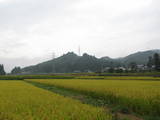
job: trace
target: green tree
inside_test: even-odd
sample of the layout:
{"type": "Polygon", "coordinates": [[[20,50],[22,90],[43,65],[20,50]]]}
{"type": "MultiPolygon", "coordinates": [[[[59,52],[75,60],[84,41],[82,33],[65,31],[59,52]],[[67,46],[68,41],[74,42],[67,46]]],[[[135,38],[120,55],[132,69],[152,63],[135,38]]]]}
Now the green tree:
{"type": "Polygon", "coordinates": [[[147,68],[148,67],[151,72],[152,69],[153,64],[154,66],[154,58],[150,56],[148,58],[147,68]]]}
{"type": "Polygon", "coordinates": [[[154,61],[155,69],[156,71],[160,71],[160,57],[158,53],[155,53],[154,56],[154,61]]]}
{"type": "Polygon", "coordinates": [[[21,72],[21,68],[20,67],[16,67],[12,69],[11,74],[20,74],[21,72]]]}
{"type": "Polygon", "coordinates": [[[6,73],[4,69],[4,68],[3,64],[0,64],[0,75],[5,75],[6,73]]]}
{"type": "Polygon", "coordinates": [[[150,69],[154,63],[153,62],[153,58],[150,56],[149,56],[147,65],[150,69]]]}
{"type": "Polygon", "coordinates": [[[132,62],[129,64],[129,68],[130,67],[132,71],[136,71],[137,69],[137,63],[136,62],[132,62]]]}
{"type": "Polygon", "coordinates": [[[111,67],[108,71],[110,73],[114,73],[115,72],[114,68],[111,67]]]}

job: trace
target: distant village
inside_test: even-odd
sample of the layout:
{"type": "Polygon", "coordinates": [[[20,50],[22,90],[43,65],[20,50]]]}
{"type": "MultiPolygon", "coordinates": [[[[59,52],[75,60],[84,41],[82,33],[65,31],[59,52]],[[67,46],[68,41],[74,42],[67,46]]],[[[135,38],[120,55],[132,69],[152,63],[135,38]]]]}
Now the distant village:
{"type": "MultiPolygon", "coordinates": [[[[136,65],[132,67],[126,67],[122,66],[118,67],[105,67],[101,69],[103,70],[97,72],[106,73],[120,73],[135,72],[150,72],[155,70],[155,65],[150,66],[152,67],[147,67],[149,66],[142,64],[138,64],[140,65],[136,65]]],[[[92,73],[94,72],[90,70],[86,70],[85,73],[92,73]]],[[[75,71],[73,72],[75,73],[80,73],[82,72],[77,70],[75,71]]]]}
{"type": "Polygon", "coordinates": [[[135,65],[131,67],[126,67],[122,66],[118,67],[107,67],[103,68],[101,72],[106,72],[111,73],[115,72],[115,73],[130,72],[140,72],[151,71],[155,70],[155,65],[150,66],[152,67],[147,67],[149,66],[142,64],[138,64],[140,65],[135,65]]]}

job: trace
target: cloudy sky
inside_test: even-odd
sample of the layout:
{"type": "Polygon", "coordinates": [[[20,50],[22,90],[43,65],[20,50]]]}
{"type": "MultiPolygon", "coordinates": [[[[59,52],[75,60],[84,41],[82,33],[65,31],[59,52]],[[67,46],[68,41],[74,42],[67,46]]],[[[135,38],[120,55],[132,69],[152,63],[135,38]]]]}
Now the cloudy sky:
{"type": "Polygon", "coordinates": [[[14,66],[25,66],[51,59],[53,52],[58,56],[59,56],[70,51],[78,52],[78,46],[80,46],[82,53],[86,52],[90,54],[98,57],[107,56],[114,57],[118,57],[125,56],[131,53],[138,51],[160,48],[160,0],[0,0],[0,63],[5,65],[6,70],[8,71],[14,66]]]}

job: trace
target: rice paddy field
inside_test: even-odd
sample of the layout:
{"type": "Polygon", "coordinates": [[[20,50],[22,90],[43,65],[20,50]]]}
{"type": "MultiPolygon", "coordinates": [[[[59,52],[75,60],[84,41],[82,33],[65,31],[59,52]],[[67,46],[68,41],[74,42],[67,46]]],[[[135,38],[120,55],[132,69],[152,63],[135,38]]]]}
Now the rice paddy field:
{"type": "Polygon", "coordinates": [[[160,77],[146,77],[141,76],[137,77],[133,76],[125,76],[127,77],[119,76],[79,76],[69,77],[71,76],[64,77],[58,76],[58,78],[50,75],[49,79],[45,78],[37,79],[37,75],[36,77],[29,76],[30,79],[8,80],[0,80],[0,120],[160,120],[160,77]],[[103,103],[100,106],[91,104],[89,103],[94,101],[91,99],[86,103],[83,96],[87,96],[93,98],[95,103],[98,104],[99,101],[103,103]],[[80,96],[76,96],[78,100],[70,96],[71,93],[76,93],[80,96]],[[124,114],[130,116],[126,118],[118,117],[117,118],[117,114],[124,115],[124,114]],[[54,91],[54,89],[63,92],[61,94],[54,91]],[[67,91],[67,96],[62,94],[66,94],[67,91]],[[45,87],[48,88],[50,89],[45,89],[45,87]],[[52,87],[53,91],[50,90],[52,87]]]}
{"type": "MultiPolygon", "coordinates": [[[[49,85],[68,90],[72,90],[95,98],[99,98],[105,100],[107,104],[117,106],[123,111],[127,113],[135,113],[142,116],[160,116],[160,83],[159,78],[149,77],[106,77],[108,78],[100,79],[88,79],[90,78],[84,79],[73,79],[67,80],[61,79],[55,80],[57,79],[51,80],[52,79],[47,80],[47,79],[43,80],[43,79],[39,80],[33,79],[35,80],[26,80],[29,81],[49,85]]],[[[159,120],[159,118],[155,119],[153,118],[150,120],[159,120]]]]}
{"type": "Polygon", "coordinates": [[[0,83],[0,120],[112,120],[112,119],[111,115],[106,113],[102,108],[94,107],[89,105],[83,104],[79,101],[71,99],[72,98],[64,97],[59,95],[45,90],[34,86],[30,84],[23,81],[7,81],[1,80],[0,83]]]}

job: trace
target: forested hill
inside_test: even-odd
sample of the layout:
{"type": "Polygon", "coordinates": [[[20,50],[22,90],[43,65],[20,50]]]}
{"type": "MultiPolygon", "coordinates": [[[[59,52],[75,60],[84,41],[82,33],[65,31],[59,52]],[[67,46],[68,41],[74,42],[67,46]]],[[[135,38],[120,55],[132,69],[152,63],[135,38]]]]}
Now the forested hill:
{"type": "MultiPolygon", "coordinates": [[[[79,72],[83,72],[94,71],[92,72],[100,71],[102,67],[102,65],[105,66],[111,66],[111,63],[113,61],[107,61],[103,59],[99,59],[93,56],[91,56],[87,54],[83,54],[83,56],[78,56],[74,53],[72,52],[68,52],[70,53],[65,54],[62,56],[52,60],[45,62],[32,66],[27,67],[22,69],[23,72],[30,73],[62,73],[79,72]]],[[[112,63],[112,64],[117,65],[119,64],[117,63],[112,63]]]]}
{"type": "Polygon", "coordinates": [[[72,52],[67,53],[62,56],[52,60],[35,65],[27,67],[26,67],[22,69],[23,73],[29,73],[27,74],[36,73],[61,73],[80,72],[89,72],[87,71],[97,72],[101,70],[102,68],[107,67],[114,67],[123,66],[127,65],[132,62],[136,62],[138,64],[146,64],[149,56],[153,56],[154,53],[160,53],[160,50],[149,50],[151,51],[138,52],[127,56],[123,58],[116,59],[108,58],[110,57],[97,58],[94,56],[89,55],[87,54],[83,54],[83,56],[79,56],[72,52]]]}
{"type": "Polygon", "coordinates": [[[156,53],[160,54],[160,50],[150,50],[148,51],[138,52],[127,56],[122,59],[122,63],[127,64],[131,63],[132,62],[136,62],[138,64],[147,64],[148,60],[148,57],[151,56],[152,56],[156,53]]]}
{"type": "Polygon", "coordinates": [[[104,60],[108,60],[112,61],[112,60],[120,63],[124,65],[128,65],[129,63],[134,62],[138,64],[147,64],[148,60],[148,57],[152,56],[151,57],[156,53],[160,54],[160,50],[158,49],[154,50],[151,50],[139,52],[134,53],[122,58],[113,59],[107,56],[108,57],[103,57],[104,60]]]}

